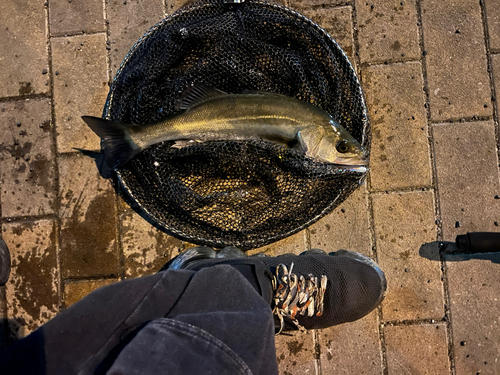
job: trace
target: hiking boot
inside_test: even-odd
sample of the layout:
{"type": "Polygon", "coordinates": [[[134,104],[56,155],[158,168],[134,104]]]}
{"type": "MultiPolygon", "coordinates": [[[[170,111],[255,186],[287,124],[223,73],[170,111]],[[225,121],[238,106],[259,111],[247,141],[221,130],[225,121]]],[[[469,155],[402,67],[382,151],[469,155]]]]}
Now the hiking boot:
{"type": "Polygon", "coordinates": [[[386,281],[384,273],[373,260],[359,253],[343,250],[327,254],[324,250],[317,249],[309,250],[298,255],[288,254],[272,257],[261,254],[249,256],[237,248],[229,247],[216,251],[208,247],[196,247],[184,251],[165,265],[161,270],[180,269],[198,270],[215,265],[224,264],[230,265],[239,270],[270,305],[274,314],[278,332],[295,329],[305,330],[310,329],[320,329],[359,319],[373,310],[383,300],[386,289],[386,281]]]}
{"type": "Polygon", "coordinates": [[[10,252],[6,244],[3,240],[4,239],[0,238],[0,286],[5,285],[8,280],[10,274],[11,266],[10,252]]]}

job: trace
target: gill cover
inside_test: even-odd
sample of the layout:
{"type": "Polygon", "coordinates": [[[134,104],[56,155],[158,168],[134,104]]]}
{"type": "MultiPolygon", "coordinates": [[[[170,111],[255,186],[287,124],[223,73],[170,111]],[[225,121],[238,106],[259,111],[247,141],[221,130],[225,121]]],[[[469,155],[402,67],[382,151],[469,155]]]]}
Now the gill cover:
{"type": "Polygon", "coordinates": [[[300,147],[300,148],[306,155],[311,156],[316,156],[316,150],[320,142],[324,136],[325,131],[322,126],[312,126],[301,130],[298,132],[297,137],[300,147]]]}

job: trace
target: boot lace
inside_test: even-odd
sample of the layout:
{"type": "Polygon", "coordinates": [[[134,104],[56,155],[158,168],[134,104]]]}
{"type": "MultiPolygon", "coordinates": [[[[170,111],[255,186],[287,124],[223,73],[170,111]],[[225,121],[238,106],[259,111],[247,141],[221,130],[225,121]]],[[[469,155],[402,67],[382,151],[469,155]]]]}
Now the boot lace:
{"type": "Polygon", "coordinates": [[[275,274],[271,276],[274,297],[273,298],[274,305],[273,312],[280,319],[280,326],[279,330],[276,334],[280,334],[285,325],[284,320],[286,318],[290,319],[297,327],[301,332],[306,330],[297,320],[297,314],[303,316],[307,314],[308,317],[316,316],[320,317],[323,313],[324,296],[328,280],[326,275],[322,275],[318,284],[318,277],[311,274],[299,277],[292,272],[294,264],[292,262],[289,269],[283,264],[279,264],[276,269],[275,274]]]}

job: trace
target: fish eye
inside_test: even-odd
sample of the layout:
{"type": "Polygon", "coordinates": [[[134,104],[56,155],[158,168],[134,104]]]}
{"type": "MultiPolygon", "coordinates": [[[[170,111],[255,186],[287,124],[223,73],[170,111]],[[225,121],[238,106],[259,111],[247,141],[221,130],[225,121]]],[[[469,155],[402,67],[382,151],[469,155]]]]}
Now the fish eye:
{"type": "Polygon", "coordinates": [[[342,141],[338,143],[337,142],[336,149],[339,153],[345,153],[349,151],[349,147],[346,143],[345,141],[342,141]]]}

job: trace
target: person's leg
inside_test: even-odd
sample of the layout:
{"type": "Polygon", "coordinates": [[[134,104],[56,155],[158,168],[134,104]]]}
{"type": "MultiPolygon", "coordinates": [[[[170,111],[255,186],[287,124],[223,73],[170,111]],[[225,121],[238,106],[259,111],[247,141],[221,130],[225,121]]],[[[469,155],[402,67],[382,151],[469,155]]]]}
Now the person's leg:
{"type": "Polygon", "coordinates": [[[116,375],[154,358],[166,364],[182,364],[171,372],[183,374],[183,369],[189,369],[190,373],[204,373],[208,358],[213,358],[213,352],[199,348],[210,348],[210,342],[221,349],[218,353],[228,366],[237,366],[239,373],[276,373],[272,315],[279,330],[323,328],[358,319],[372,311],[381,301],[385,293],[386,283],[384,274],[372,260],[358,253],[343,251],[328,254],[319,250],[312,250],[298,256],[262,257],[248,257],[241,251],[215,251],[205,248],[194,248],[186,251],[165,265],[162,273],[101,288],[59,315],[2,356],[8,367],[10,358],[25,349],[22,355],[36,357],[49,373],[105,373],[108,369],[116,375]],[[43,355],[33,349],[42,344],[46,347],[43,355]],[[144,350],[153,347],[141,357],[136,349],[144,350]]]}
{"type": "Polygon", "coordinates": [[[194,273],[193,271],[180,270],[175,272],[164,272],[149,276],[132,280],[127,280],[98,289],[45,324],[26,338],[19,341],[0,354],[0,373],[25,373],[21,367],[30,364],[15,358],[21,356],[39,358],[47,374],[56,373],[75,373],[84,368],[96,367],[99,363],[127,332],[147,321],[165,316],[181,294],[194,273]],[[43,347],[38,346],[43,342],[43,347]],[[10,369],[3,372],[2,369],[10,369]]]}
{"type": "Polygon", "coordinates": [[[268,375],[277,374],[277,368],[274,337],[275,327],[273,316],[269,303],[262,298],[256,289],[236,268],[226,265],[217,265],[213,267],[201,269],[194,275],[177,302],[164,319],[158,319],[148,325],[114,358],[109,374],[155,374],[159,373],[178,374],[205,374],[209,370],[216,374],[240,374],[268,375]]]}
{"type": "MultiPolygon", "coordinates": [[[[32,373],[63,374],[105,372],[111,367],[123,349],[127,348],[148,322],[164,317],[184,323],[201,329],[193,335],[207,337],[213,335],[214,341],[222,342],[256,374],[271,374],[276,372],[274,340],[274,324],[271,310],[268,304],[242,274],[229,265],[197,271],[181,270],[169,270],[150,276],[125,281],[98,289],[57,316],[29,336],[0,354],[0,373],[19,374],[32,373]]],[[[163,356],[172,366],[172,373],[188,373],[175,364],[204,364],[211,353],[207,351],[203,354],[195,355],[186,362],[180,356],[190,356],[189,342],[160,342],[168,346],[163,356]]],[[[138,364],[137,358],[128,364],[138,364]]],[[[199,366],[199,373],[204,373],[204,369],[199,366]]],[[[145,357],[153,352],[144,352],[145,357]]]]}

